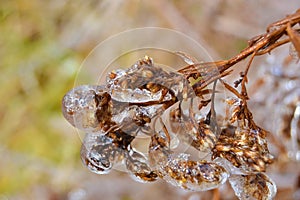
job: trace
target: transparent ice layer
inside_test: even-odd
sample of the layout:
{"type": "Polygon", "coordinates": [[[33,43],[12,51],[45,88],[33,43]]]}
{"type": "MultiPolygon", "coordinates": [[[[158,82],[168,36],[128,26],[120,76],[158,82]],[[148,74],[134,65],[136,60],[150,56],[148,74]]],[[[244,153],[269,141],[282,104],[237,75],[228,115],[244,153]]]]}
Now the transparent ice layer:
{"type": "Polygon", "coordinates": [[[100,135],[96,133],[87,133],[85,138],[84,139],[81,150],[81,158],[83,162],[87,167],[88,169],[97,174],[106,174],[110,172],[114,164],[121,162],[124,158],[124,150],[115,146],[113,143],[113,139],[110,138],[104,135],[100,135]]]}
{"type": "Polygon", "coordinates": [[[97,106],[95,98],[95,94],[105,92],[103,86],[83,85],[75,88],[68,92],[63,98],[62,105],[62,109],[64,117],[68,120],[68,122],[77,128],[86,132],[91,132],[97,131],[98,121],[95,114],[97,109],[97,106]]]}
{"type": "MultiPolygon", "coordinates": [[[[86,85],[77,87],[67,93],[63,99],[62,108],[65,118],[75,127],[86,132],[81,149],[81,159],[88,169],[97,174],[106,174],[116,167],[125,170],[136,180],[142,182],[156,181],[158,177],[175,186],[186,189],[198,191],[205,191],[219,187],[229,179],[236,194],[240,199],[249,199],[253,198],[264,199],[271,199],[276,194],[276,186],[265,174],[261,173],[272,160],[267,147],[266,134],[263,129],[249,128],[249,118],[247,123],[242,123],[240,112],[243,107],[241,99],[235,98],[225,100],[232,107],[228,112],[232,114],[228,126],[216,127],[218,117],[212,114],[212,110],[209,105],[211,94],[196,95],[183,75],[173,72],[168,72],[153,64],[152,59],[147,56],[126,70],[118,70],[110,72],[103,86],[86,85]],[[135,150],[133,146],[140,134],[144,134],[143,137],[152,137],[149,147],[148,156],[135,150]],[[188,149],[184,147],[193,147],[192,149],[203,156],[205,160],[197,159],[191,159],[189,154],[184,153],[188,149]]],[[[298,110],[296,108],[290,129],[296,131],[299,119],[298,110]]]]}
{"type": "Polygon", "coordinates": [[[241,200],[270,200],[276,195],[277,189],[275,184],[266,174],[262,173],[256,173],[258,174],[240,175],[232,175],[229,177],[229,181],[237,197],[241,200]]]}
{"type": "Polygon", "coordinates": [[[143,154],[133,149],[132,149],[127,153],[125,164],[127,169],[129,173],[133,178],[135,180],[141,182],[145,182],[154,181],[158,178],[157,174],[153,171],[151,169],[149,165],[148,160],[143,154]]]}
{"type": "Polygon", "coordinates": [[[226,181],[229,175],[226,169],[216,163],[210,162],[203,160],[197,161],[189,160],[189,154],[182,153],[178,154],[172,152],[169,147],[168,137],[161,132],[153,136],[150,144],[149,151],[149,158],[153,169],[158,172],[163,179],[172,185],[186,189],[198,191],[203,191],[208,190],[219,187],[221,185],[226,181]]]}

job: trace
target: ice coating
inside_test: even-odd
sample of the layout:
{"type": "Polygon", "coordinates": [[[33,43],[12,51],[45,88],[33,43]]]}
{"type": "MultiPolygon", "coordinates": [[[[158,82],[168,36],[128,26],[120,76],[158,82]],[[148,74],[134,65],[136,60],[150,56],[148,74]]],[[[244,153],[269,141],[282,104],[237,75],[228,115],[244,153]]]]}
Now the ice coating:
{"type": "Polygon", "coordinates": [[[205,123],[205,118],[202,118],[198,120],[195,119],[195,115],[191,110],[185,114],[180,105],[176,108],[177,107],[172,107],[172,109],[170,113],[170,125],[176,135],[196,149],[204,153],[205,152],[210,152],[211,150],[214,146],[217,140],[217,135],[216,131],[213,131],[213,129],[206,121],[205,123]]]}
{"type": "Polygon", "coordinates": [[[203,160],[198,161],[188,160],[189,155],[184,153],[178,154],[173,153],[169,148],[168,136],[161,134],[155,134],[152,138],[149,148],[149,157],[152,168],[158,172],[159,176],[172,185],[186,189],[197,191],[203,191],[212,189],[216,188],[225,183],[229,175],[226,169],[216,163],[203,160]]]}
{"type": "Polygon", "coordinates": [[[271,163],[273,160],[273,156],[269,152],[266,140],[261,133],[255,130],[247,129],[239,129],[232,126],[223,127],[220,137],[213,150],[213,158],[220,157],[226,159],[233,164],[233,166],[237,167],[247,172],[262,172],[266,170],[266,165],[271,163]]]}
{"type": "Polygon", "coordinates": [[[231,106],[231,110],[229,116],[229,123],[222,127],[220,135],[213,150],[212,159],[219,157],[228,160],[234,166],[246,172],[265,172],[267,165],[272,163],[274,158],[270,153],[268,149],[266,137],[267,133],[264,129],[257,127],[255,123],[252,121],[252,114],[248,111],[250,114],[246,115],[242,114],[241,110],[245,109],[244,104],[242,101],[236,98],[231,98],[226,100],[229,105],[231,106]]]}
{"type": "MultiPolygon", "coordinates": [[[[206,114],[202,117],[197,117],[200,115],[194,107],[195,103],[195,99],[202,100],[201,98],[192,96],[192,97],[186,100],[183,100],[173,105],[165,111],[161,116],[161,120],[156,120],[155,127],[161,127],[165,126],[171,136],[172,140],[177,137],[180,141],[193,147],[204,155],[205,153],[208,154],[214,146],[217,141],[217,132],[212,129],[214,128],[210,126],[210,122],[206,114]]],[[[158,128],[155,128],[156,131],[159,131],[158,128]]]]}
{"type": "MultiPolygon", "coordinates": [[[[197,96],[183,75],[173,72],[168,72],[153,64],[152,59],[147,56],[127,69],[112,71],[107,77],[106,83],[102,86],[85,85],[77,87],[67,93],[63,99],[62,108],[64,116],[73,126],[86,132],[86,136],[82,144],[81,155],[82,160],[89,170],[98,174],[107,174],[115,167],[124,166],[135,181],[148,182],[155,181],[158,177],[175,186],[186,189],[198,191],[204,191],[218,188],[232,176],[232,186],[239,198],[250,195],[255,196],[253,192],[247,191],[249,187],[259,187],[253,182],[264,183],[270,192],[264,196],[272,196],[275,185],[268,179],[263,176],[255,176],[261,172],[265,171],[267,164],[271,163],[273,159],[267,148],[266,131],[253,124],[251,113],[243,116],[244,111],[240,111],[246,109],[245,102],[238,98],[228,99],[227,101],[231,108],[228,124],[221,125],[216,116],[212,114],[211,100],[212,95],[209,89],[202,93],[198,91],[197,96]],[[139,134],[151,138],[148,152],[148,156],[135,150],[132,146],[132,141],[138,138],[139,134]],[[183,153],[185,146],[191,146],[204,159],[190,159],[190,155],[183,153]],[[240,178],[235,180],[236,175],[240,178]],[[244,188],[246,192],[241,192],[244,188]],[[248,179],[254,180],[249,182],[248,179]]],[[[296,115],[294,124],[300,120],[296,115]]]]}
{"type": "Polygon", "coordinates": [[[86,137],[84,139],[81,150],[81,158],[83,162],[87,167],[89,170],[97,174],[106,174],[110,172],[114,164],[121,162],[124,158],[124,150],[115,145],[113,139],[106,136],[93,133],[89,133],[91,134],[86,134],[86,137]]]}
{"type": "Polygon", "coordinates": [[[262,173],[256,173],[258,174],[240,175],[234,175],[230,176],[229,181],[237,197],[241,200],[271,200],[276,195],[277,189],[275,184],[266,174],[262,173]]]}
{"type": "Polygon", "coordinates": [[[105,136],[100,136],[91,134],[87,134],[83,142],[81,149],[81,157],[83,162],[87,167],[89,170],[95,173],[100,174],[105,174],[109,173],[112,168],[112,164],[109,159],[110,149],[113,141],[105,136]],[[100,146],[101,149],[102,147],[101,152],[98,151],[100,146]]]}
{"type": "Polygon", "coordinates": [[[95,98],[96,94],[105,92],[104,87],[100,86],[87,85],[83,85],[75,88],[70,91],[63,97],[62,104],[62,109],[64,117],[68,120],[68,122],[77,128],[87,132],[93,131],[97,130],[98,123],[97,116],[95,115],[97,108],[97,102],[95,98]]]}
{"type": "Polygon", "coordinates": [[[178,101],[187,98],[192,93],[192,89],[183,76],[177,73],[165,71],[159,67],[154,66],[151,58],[145,56],[145,59],[139,61],[127,70],[117,70],[108,74],[106,85],[100,86],[85,85],[74,88],[65,95],[62,102],[62,108],[64,116],[73,126],[86,132],[101,132],[100,130],[105,132],[112,126],[121,126],[125,129],[132,131],[136,130],[150,123],[151,119],[159,115],[166,109],[178,101]]]}
{"type": "Polygon", "coordinates": [[[127,169],[134,179],[140,182],[151,182],[157,180],[158,176],[157,175],[154,171],[152,171],[149,165],[147,158],[141,153],[136,151],[136,150],[133,149],[128,152],[125,163],[127,169]]]}
{"type": "Polygon", "coordinates": [[[111,92],[112,98],[118,101],[122,102],[139,103],[139,104],[149,102],[175,102],[179,100],[186,99],[193,91],[188,82],[183,76],[177,73],[164,71],[161,67],[154,66],[152,59],[146,56],[143,60],[141,60],[136,63],[131,67],[126,70],[117,70],[110,73],[107,78],[107,86],[111,92]]]}

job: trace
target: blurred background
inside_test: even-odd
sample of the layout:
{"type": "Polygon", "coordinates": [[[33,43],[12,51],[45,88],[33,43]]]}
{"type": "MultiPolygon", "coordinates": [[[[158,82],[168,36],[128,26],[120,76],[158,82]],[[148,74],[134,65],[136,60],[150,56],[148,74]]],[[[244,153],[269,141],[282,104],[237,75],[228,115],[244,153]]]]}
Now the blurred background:
{"type": "MultiPolygon", "coordinates": [[[[267,25],[297,10],[300,6],[299,0],[283,1],[278,0],[274,1],[260,0],[255,1],[225,0],[148,1],[132,0],[127,1],[115,0],[92,1],[74,0],[54,0],[50,1],[34,0],[27,1],[23,0],[0,0],[0,95],[1,99],[0,110],[0,200],[16,199],[43,199],[47,200],[68,199],[72,200],[91,199],[119,199],[123,200],[140,199],[187,199],[191,200],[206,199],[212,199],[211,192],[196,193],[179,190],[161,181],[150,184],[137,183],[124,173],[115,171],[108,175],[95,175],[88,171],[81,163],[79,152],[81,141],[75,129],[68,124],[61,114],[61,100],[64,94],[73,87],[79,67],[93,48],[102,41],[111,36],[120,32],[134,28],[151,26],[168,28],[183,32],[204,46],[214,60],[227,59],[236,54],[247,45],[247,40],[254,36],[264,32],[267,25]]],[[[296,199],[293,195],[289,195],[290,190],[280,190],[277,199],[296,199]]],[[[235,199],[230,190],[225,184],[223,191],[229,191],[227,196],[220,199],[235,199]]],[[[256,63],[263,62],[264,58],[259,58],[256,63]]]]}

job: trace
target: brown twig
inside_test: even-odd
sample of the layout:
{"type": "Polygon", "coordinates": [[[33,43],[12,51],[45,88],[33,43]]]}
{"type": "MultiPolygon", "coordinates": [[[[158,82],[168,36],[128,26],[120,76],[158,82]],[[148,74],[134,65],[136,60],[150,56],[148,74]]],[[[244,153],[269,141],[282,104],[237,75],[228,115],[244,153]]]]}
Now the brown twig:
{"type": "Polygon", "coordinates": [[[192,78],[196,79],[201,78],[201,80],[194,85],[194,89],[197,88],[204,88],[209,84],[203,80],[209,80],[210,83],[226,75],[223,73],[237,63],[243,60],[254,53],[254,56],[262,55],[268,53],[275,48],[291,41],[291,33],[289,38],[285,39],[281,39],[284,35],[288,35],[291,31],[292,27],[300,22],[300,9],[293,14],[288,16],[283,19],[269,25],[267,29],[266,33],[256,36],[249,40],[248,45],[245,49],[235,56],[228,60],[212,62],[202,63],[189,65],[177,71],[183,74],[187,79],[192,78]]]}

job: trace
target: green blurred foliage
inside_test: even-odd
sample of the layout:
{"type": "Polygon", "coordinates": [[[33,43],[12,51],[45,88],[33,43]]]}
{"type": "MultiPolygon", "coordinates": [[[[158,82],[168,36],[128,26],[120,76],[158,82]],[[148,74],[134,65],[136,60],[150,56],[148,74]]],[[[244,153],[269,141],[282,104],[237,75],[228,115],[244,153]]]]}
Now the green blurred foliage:
{"type": "Polygon", "coordinates": [[[73,86],[76,70],[80,64],[80,56],[75,52],[62,46],[59,42],[59,24],[52,11],[40,1],[0,1],[0,86],[1,103],[0,108],[0,125],[1,129],[0,140],[1,151],[0,155],[9,154],[7,159],[0,161],[0,194],[12,194],[34,184],[48,180],[49,174],[45,176],[47,169],[41,173],[37,173],[34,166],[45,161],[49,167],[78,164],[80,140],[73,132],[64,133],[65,127],[60,108],[62,98],[65,92],[73,86]],[[21,161],[25,156],[30,160],[24,164],[21,161]],[[19,158],[18,154],[25,155],[19,158]]]}

